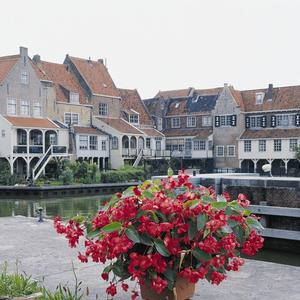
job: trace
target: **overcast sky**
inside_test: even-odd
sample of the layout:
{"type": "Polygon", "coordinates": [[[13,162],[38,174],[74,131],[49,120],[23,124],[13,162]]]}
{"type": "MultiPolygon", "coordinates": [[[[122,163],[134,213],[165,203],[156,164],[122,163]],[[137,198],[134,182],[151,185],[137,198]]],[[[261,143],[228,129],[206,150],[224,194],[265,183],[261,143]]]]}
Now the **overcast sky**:
{"type": "Polygon", "coordinates": [[[127,88],[137,88],[144,99],[154,96],[158,90],[177,89],[189,87],[204,88],[220,86],[226,82],[238,89],[248,89],[265,87],[269,83],[279,86],[300,84],[300,1],[296,0],[153,0],[53,0],[49,1],[37,0],[2,0],[0,21],[1,35],[0,56],[18,53],[20,45],[29,47],[29,55],[40,54],[42,59],[53,62],[62,63],[66,54],[93,59],[106,58],[110,73],[118,87],[127,88]]]}

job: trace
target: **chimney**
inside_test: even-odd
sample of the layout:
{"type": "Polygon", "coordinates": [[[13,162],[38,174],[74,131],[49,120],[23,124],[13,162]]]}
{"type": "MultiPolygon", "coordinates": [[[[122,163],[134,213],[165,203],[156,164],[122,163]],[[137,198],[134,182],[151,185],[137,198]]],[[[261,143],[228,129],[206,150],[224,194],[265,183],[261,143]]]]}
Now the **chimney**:
{"type": "Polygon", "coordinates": [[[40,55],[37,54],[33,56],[33,61],[37,64],[41,62],[41,58],[40,55]]]}
{"type": "Polygon", "coordinates": [[[20,56],[23,57],[23,58],[28,56],[28,48],[24,47],[21,46],[20,49],[20,56]]]}
{"type": "Polygon", "coordinates": [[[273,84],[269,84],[267,92],[267,101],[272,101],[273,95],[273,84]]]}
{"type": "Polygon", "coordinates": [[[228,83],[224,83],[224,87],[228,87],[228,83]]]}
{"type": "Polygon", "coordinates": [[[99,63],[104,64],[104,60],[102,59],[98,59],[98,61],[99,63]]]}

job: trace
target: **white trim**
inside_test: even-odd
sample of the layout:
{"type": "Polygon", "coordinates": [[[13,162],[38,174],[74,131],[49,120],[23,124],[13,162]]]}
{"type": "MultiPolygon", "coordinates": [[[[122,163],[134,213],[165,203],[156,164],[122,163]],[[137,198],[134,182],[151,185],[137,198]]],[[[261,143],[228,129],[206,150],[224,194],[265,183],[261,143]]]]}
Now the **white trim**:
{"type": "Polygon", "coordinates": [[[102,94],[92,93],[92,96],[99,96],[97,97],[101,96],[100,97],[112,98],[120,100],[122,100],[122,98],[121,97],[113,96],[106,95],[102,94]]]}
{"type": "Polygon", "coordinates": [[[215,156],[218,157],[224,157],[225,155],[224,151],[225,153],[225,146],[223,145],[218,145],[217,147],[216,145],[216,149],[215,156]],[[223,155],[218,155],[218,149],[221,148],[223,149],[223,155]]]}
{"type": "Polygon", "coordinates": [[[171,119],[171,128],[180,128],[181,126],[181,122],[180,117],[174,117],[172,118],[171,119]],[[177,126],[173,126],[173,121],[174,119],[178,119],[179,121],[179,125],[177,126]]]}
{"type": "Polygon", "coordinates": [[[84,106],[88,107],[93,108],[93,105],[85,104],[76,103],[72,103],[60,101],[56,101],[56,103],[60,104],[71,105],[80,106],[84,106]]]}
{"type": "Polygon", "coordinates": [[[296,109],[284,109],[268,110],[262,111],[264,110],[256,111],[242,111],[239,113],[244,114],[261,113],[276,112],[280,113],[292,111],[298,111],[298,113],[300,109],[298,108],[294,108],[296,109]]]}
{"type": "Polygon", "coordinates": [[[236,146],[234,145],[227,145],[226,148],[226,156],[229,157],[236,157],[236,146]],[[234,155],[229,155],[229,147],[233,147],[234,151],[234,155]]]}
{"type": "Polygon", "coordinates": [[[76,125],[80,126],[80,117],[79,113],[73,112],[64,112],[64,121],[63,123],[67,125],[69,125],[69,124],[65,122],[65,115],[67,114],[71,114],[71,121],[70,125],[76,125]],[[75,113],[78,117],[78,122],[77,124],[73,123],[72,122],[72,117],[73,113],[75,116],[75,113]]]}

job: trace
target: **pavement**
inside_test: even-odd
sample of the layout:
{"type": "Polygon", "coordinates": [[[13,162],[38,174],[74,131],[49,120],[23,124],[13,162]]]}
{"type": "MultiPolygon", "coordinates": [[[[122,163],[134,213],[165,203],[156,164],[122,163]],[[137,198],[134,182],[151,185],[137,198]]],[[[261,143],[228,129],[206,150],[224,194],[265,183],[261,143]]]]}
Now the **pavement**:
{"type": "MultiPolygon", "coordinates": [[[[78,249],[72,249],[68,247],[66,239],[58,234],[54,231],[52,221],[48,220],[42,223],[38,223],[36,219],[18,216],[0,218],[0,264],[8,262],[10,270],[14,270],[17,260],[19,263],[19,271],[23,271],[40,281],[47,287],[54,290],[59,283],[69,284],[71,288],[74,284],[74,275],[72,269],[72,262],[73,260],[78,280],[82,282],[82,288],[85,292],[87,286],[89,290],[89,295],[84,299],[107,299],[105,292],[107,285],[100,277],[102,266],[93,263],[83,264],[78,261],[77,257],[78,249]]],[[[245,264],[242,268],[240,272],[232,272],[228,273],[228,279],[218,286],[214,286],[203,280],[196,285],[196,291],[193,300],[252,300],[256,299],[289,300],[300,300],[300,267],[296,267],[267,262],[251,260],[246,260],[245,264]]],[[[114,300],[121,300],[130,299],[130,293],[127,293],[119,291],[114,300]]]]}

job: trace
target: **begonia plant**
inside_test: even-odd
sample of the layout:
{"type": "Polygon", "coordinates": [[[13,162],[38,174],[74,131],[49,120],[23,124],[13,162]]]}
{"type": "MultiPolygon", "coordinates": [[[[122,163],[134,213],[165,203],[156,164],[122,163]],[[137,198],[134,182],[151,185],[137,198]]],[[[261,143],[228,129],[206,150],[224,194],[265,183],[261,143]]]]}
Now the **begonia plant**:
{"type": "MultiPolygon", "coordinates": [[[[76,247],[81,236],[85,236],[85,252],[77,255],[81,262],[85,263],[89,261],[105,264],[101,279],[108,281],[107,294],[114,296],[119,288],[127,291],[129,287],[125,281],[129,279],[136,280],[139,284],[151,286],[157,293],[161,293],[164,289],[173,289],[176,279],[180,276],[195,284],[201,279],[205,279],[214,284],[220,284],[226,277],[227,271],[238,271],[245,261],[240,257],[241,253],[250,256],[254,255],[263,245],[263,239],[256,231],[262,228],[256,217],[247,208],[249,202],[244,195],[240,194],[236,200],[231,201],[228,192],[218,197],[213,189],[201,186],[195,187],[189,181],[189,176],[182,171],[176,178],[170,175],[165,179],[148,180],[138,186],[130,187],[122,193],[116,193],[106,205],[104,210],[99,211],[94,217],[90,218],[75,217],[64,224],[58,216],[53,223],[58,233],[65,235],[69,242],[70,247],[76,247]]],[[[138,293],[134,288],[131,295],[131,299],[137,299],[138,293]]]]}

